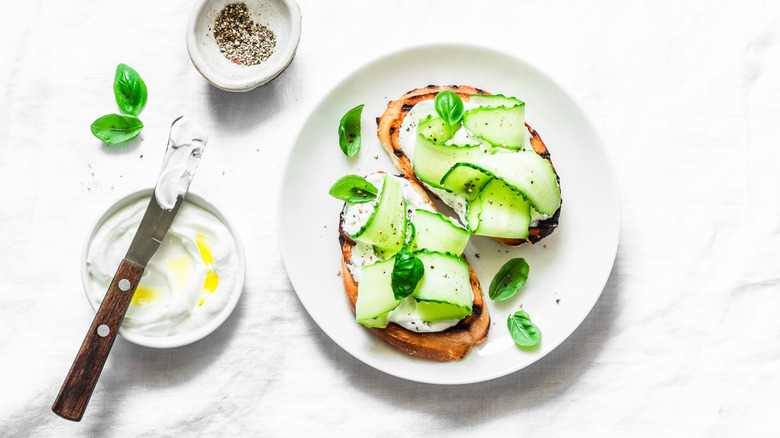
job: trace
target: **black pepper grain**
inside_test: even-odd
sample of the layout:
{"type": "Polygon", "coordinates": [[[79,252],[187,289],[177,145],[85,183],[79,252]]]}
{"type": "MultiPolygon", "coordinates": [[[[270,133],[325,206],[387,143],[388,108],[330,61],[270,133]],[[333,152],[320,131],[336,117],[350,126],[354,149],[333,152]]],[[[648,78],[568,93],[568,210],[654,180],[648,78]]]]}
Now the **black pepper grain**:
{"type": "Polygon", "coordinates": [[[233,63],[240,65],[257,65],[267,60],[274,52],[276,44],[276,37],[273,31],[264,26],[255,23],[251,20],[247,6],[243,2],[226,5],[219,14],[216,19],[213,33],[222,54],[233,63]]]}

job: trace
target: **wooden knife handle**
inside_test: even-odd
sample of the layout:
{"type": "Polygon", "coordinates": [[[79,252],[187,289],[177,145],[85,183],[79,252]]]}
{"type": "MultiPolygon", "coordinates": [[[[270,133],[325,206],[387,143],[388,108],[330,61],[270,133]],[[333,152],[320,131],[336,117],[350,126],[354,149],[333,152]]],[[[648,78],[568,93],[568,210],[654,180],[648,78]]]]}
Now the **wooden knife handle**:
{"type": "Polygon", "coordinates": [[[53,412],[64,418],[75,421],[80,421],[117,335],[119,327],[124,317],[136,288],[145,268],[123,259],[118,269],[66,378],[52,407],[53,412]]]}

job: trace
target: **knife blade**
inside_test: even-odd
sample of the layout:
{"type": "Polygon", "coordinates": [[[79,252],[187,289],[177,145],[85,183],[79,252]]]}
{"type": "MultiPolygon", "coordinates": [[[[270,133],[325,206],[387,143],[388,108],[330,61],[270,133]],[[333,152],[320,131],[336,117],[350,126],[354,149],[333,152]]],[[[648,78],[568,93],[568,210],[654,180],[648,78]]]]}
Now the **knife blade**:
{"type": "Polygon", "coordinates": [[[176,119],[172,124],[162,168],[152,197],[125,257],[121,262],[52,407],[52,411],[64,418],[75,421],[81,420],[117,335],[119,328],[146,266],[161,244],[185,197],[207,142],[207,136],[198,122],[193,119],[183,116],[176,119]]]}

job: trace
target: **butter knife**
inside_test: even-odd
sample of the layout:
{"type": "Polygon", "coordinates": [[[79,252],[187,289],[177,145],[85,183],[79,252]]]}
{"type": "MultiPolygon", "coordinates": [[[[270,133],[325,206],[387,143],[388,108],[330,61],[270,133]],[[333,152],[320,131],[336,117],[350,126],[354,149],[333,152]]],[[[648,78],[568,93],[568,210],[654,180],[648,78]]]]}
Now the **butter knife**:
{"type": "Polygon", "coordinates": [[[75,421],[81,420],[116,337],[120,326],[147,264],[161,244],[185,197],[207,142],[207,136],[198,122],[182,115],[173,122],[161,171],[152,197],[127,253],[121,262],[52,407],[53,412],[64,418],[75,421]]]}

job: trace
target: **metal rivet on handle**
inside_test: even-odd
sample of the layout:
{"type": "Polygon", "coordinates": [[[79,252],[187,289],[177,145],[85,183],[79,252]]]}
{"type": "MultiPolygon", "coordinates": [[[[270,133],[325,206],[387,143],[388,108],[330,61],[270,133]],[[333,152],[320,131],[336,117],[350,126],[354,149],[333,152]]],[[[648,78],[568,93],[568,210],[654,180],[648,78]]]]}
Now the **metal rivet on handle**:
{"type": "Polygon", "coordinates": [[[121,279],[118,284],[119,288],[123,291],[125,291],[129,290],[131,286],[131,282],[130,281],[126,279],[121,279]]]}
{"type": "Polygon", "coordinates": [[[97,334],[102,337],[106,337],[110,332],[110,328],[105,324],[101,324],[97,329],[97,334]]]}

